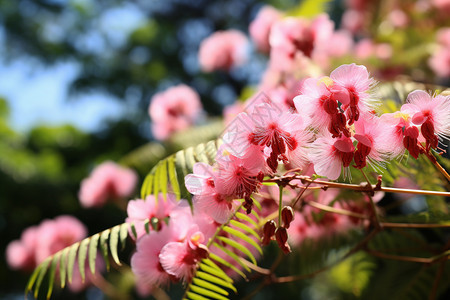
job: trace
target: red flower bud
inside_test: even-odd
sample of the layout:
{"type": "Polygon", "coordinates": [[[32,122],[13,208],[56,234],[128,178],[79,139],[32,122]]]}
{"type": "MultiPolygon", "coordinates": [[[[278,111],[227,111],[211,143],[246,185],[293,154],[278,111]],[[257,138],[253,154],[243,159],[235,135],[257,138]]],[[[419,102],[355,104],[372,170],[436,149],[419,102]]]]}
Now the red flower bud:
{"type": "Polygon", "coordinates": [[[290,247],[287,242],[288,238],[288,236],[286,228],[280,227],[276,229],[275,234],[276,240],[278,244],[282,251],[286,254],[290,253],[291,251],[290,247]]]}
{"type": "Polygon", "coordinates": [[[264,245],[268,245],[270,242],[272,236],[274,235],[276,228],[275,222],[272,220],[271,220],[267,222],[266,223],[263,228],[263,237],[262,244],[264,245]]]}
{"type": "Polygon", "coordinates": [[[283,227],[287,229],[289,228],[290,224],[294,218],[294,213],[291,207],[289,206],[285,206],[282,210],[281,215],[283,223],[283,227]]]}

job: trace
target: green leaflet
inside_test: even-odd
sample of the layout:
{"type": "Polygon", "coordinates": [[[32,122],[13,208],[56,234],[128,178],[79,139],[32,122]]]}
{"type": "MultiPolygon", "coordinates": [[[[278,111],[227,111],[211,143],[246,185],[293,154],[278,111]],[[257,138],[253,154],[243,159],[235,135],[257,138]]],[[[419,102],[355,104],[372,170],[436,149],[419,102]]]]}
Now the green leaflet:
{"type": "Polygon", "coordinates": [[[121,263],[118,257],[117,246],[118,248],[119,233],[120,227],[119,225],[114,227],[111,230],[109,241],[109,243],[111,255],[114,261],[117,265],[121,265],[121,263]]]}
{"type": "Polygon", "coordinates": [[[227,291],[205,280],[201,279],[198,277],[197,277],[192,280],[192,284],[199,286],[203,286],[205,288],[213,291],[223,295],[228,296],[229,294],[227,291]]]}
{"type": "Polygon", "coordinates": [[[106,270],[109,271],[110,267],[109,257],[108,252],[108,246],[107,242],[109,237],[109,230],[104,230],[100,235],[100,249],[105,262],[106,262],[106,270]]]}
{"type": "Polygon", "coordinates": [[[61,288],[64,288],[66,281],[66,273],[67,267],[66,269],[67,264],[67,260],[69,251],[70,248],[64,248],[62,252],[61,259],[59,265],[60,278],[61,288]]]}
{"type": "Polygon", "coordinates": [[[78,264],[81,277],[83,282],[84,282],[85,278],[85,263],[87,255],[88,245],[90,241],[90,238],[83,240],[80,245],[78,255],[78,264]]]}
{"type": "Polygon", "coordinates": [[[68,261],[67,265],[68,269],[68,282],[71,283],[72,281],[73,275],[73,271],[76,257],[79,245],[81,244],[79,243],[75,243],[75,244],[71,246],[69,252],[68,257],[68,261]]]}
{"type": "MultiPolygon", "coordinates": [[[[229,282],[223,280],[217,277],[202,271],[197,271],[196,276],[198,278],[203,279],[207,281],[211,282],[217,285],[220,285],[226,288],[228,288],[232,290],[236,293],[237,293],[237,291],[235,287],[229,282]]],[[[202,269],[202,266],[200,266],[200,269],[202,269]]]]}
{"type": "MultiPolygon", "coordinates": [[[[248,236],[241,232],[237,230],[227,226],[225,226],[224,229],[224,231],[230,233],[230,234],[243,240],[250,244],[257,249],[260,254],[262,254],[262,250],[260,246],[252,239],[248,236]]],[[[259,242],[259,237],[258,240],[259,242]]],[[[234,242],[236,241],[231,241],[234,242]]]]}
{"type": "Polygon", "coordinates": [[[50,268],[50,272],[48,289],[47,294],[47,299],[50,299],[53,289],[55,275],[57,266],[60,259],[61,253],[62,252],[59,252],[53,257],[52,262],[50,268]]]}
{"type": "MultiPolygon", "coordinates": [[[[250,272],[249,263],[239,256],[245,255],[252,263],[256,265],[257,261],[250,248],[255,248],[259,253],[263,253],[259,244],[260,238],[255,230],[259,230],[258,224],[251,218],[242,212],[242,204],[235,211],[232,217],[224,224],[217,229],[216,232],[207,244],[210,251],[209,258],[202,260],[192,280],[187,287],[185,295],[185,299],[228,299],[229,291],[237,292],[232,280],[215,262],[222,266],[230,269],[237,273],[245,279],[248,277],[235,265],[242,267],[245,271],[250,272]],[[227,260],[215,254],[218,250],[227,256],[227,260]],[[225,236],[221,235],[224,231],[227,235],[225,236]]],[[[259,219],[258,213],[254,210],[254,218],[259,219]]]]}
{"type": "Polygon", "coordinates": [[[98,242],[100,235],[101,234],[95,234],[91,239],[89,245],[89,267],[92,274],[95,274],[96,259],[98,242]]]}
{"type": "Polygon", "coordinates": [[[171,188],[170,192],[174,193],[178,199],[185,198],[191,203],[191,196],[184,185],[184,177],[188,174],[192,173],[194,164],[198,162],[202,162],[210,164],[214,161],[217,150],[221,140],[214,140],[202,144],[179,151],[163,160],[158,162],[147,175],[141,188],[141,198],[144,199],[149,195],[153,194],[156,198],[161,193],[166,196],[169,191],[168,186],[169,182],[171,188]]]}
{"type": "Polygon", "coordinates": [[[95,265],[98,248],[100,248],[103,257],[106,263],[107,268],[109,271],[109,253],[116,263],[120,264],[117,252],[118,245],[120,240],[122,248],[125,246],[128,235],[129,224],[124,223],[103,231],[65,248],[48,257],[39,265],[35,269],[30,278],[26,287],[25,294],[32,292],[35,298],[37,298],[42,287],[42,282],[48,273],[48,284],[46,292],[48,298],[50,298],[53,292],[55,282],[56,272],[59,271],[60,285],[63,289],[67,282],[71,282],[73,277],[73,273],[76,262],[77,264],[83,281],[85,277],[86,260],[87,258],[90,270],[94,275],[95,271],[95,265]]]}

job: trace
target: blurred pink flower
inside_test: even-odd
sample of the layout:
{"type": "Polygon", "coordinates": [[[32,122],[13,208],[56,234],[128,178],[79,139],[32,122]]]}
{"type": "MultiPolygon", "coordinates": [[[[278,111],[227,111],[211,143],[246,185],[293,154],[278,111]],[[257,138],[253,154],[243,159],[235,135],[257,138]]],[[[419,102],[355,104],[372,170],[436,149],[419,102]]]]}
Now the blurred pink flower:
{"type": "MultiPolygon", "coordinates": [[[[437,42],[441,45],[445,47],[450,48],[450,27],[446,27],[438,30],[436,36],[437,42]]],[[[450,1],[449,2],[450,4],[450,1]]]]}
{"type": "Polygon", "coordinates": [[[357,33],[363,29],[364,23],[365,21],[364,16],[364,12],[358,10],[350,9],[345,11],[342,17],[342,20],[341,27],[349,31],[354,34],[357,33]]]}
{"type": "Polygon", "coordinates": [[[389,13],[388,18],[389,22],[395,27],[400,28],[405,28],[408,24],[409,20],[407,15],[403,10],[399,9],[394,9],[389,13]]]}
{"type": "Polygon", "coordinates": [[[153,123],[152,127],[153,135],[160,140],[164,140],[168,138],[175,132],[188,128],[194,123],[201,113],[202,109],[200,98],[197,92],[188,86],[183,84],[181,84],[158,93],[152,97],[149,108],[149,114],[153,123]]]}
{"type": "Polygon", "coordinates": [[[283,71],[291,71],[297,67],[297,61],[301,60],[305,57],[314,60],[317,55],[328,47],[328,41],[333,32],[334,24],[326,14],[322,14],[311,21],[301,18],[286,18],[276,22],[272,27],[270,34],[270,46],[271,44],[270,62],[271,66],[283,71]]]}
{"type": "Polygon", "coordinates": [[[443,77],[450,77],[450,46],[448,47],[439,47],[432,55],[428,61],[428,63],[430,67],[438,76],[443,77]]]}
{"type": "Polygon", "coordinates": [[[124,198],[132,195],[137,183],[137,175],[133,170],[122,167],[111,161],[107,161],[99,165],[91,172],[90,176],[82,181],[79,193],[79,197],[81,205],[87,208],[94,207],[99,207],[105,205],[108,199],[124,198]]]}
{"type": "Polygon", "coordinates": [[[450,77],[450,27],[439,29],[436,35],[436,39],[438,44],[436,51],[432,55],[429,60],[428,63],[430,67],[438,76],[443,77],[450,77]]]}
{"type": "MultiPolygon", "coordinates": [[[[8,245],[6,253],[7,257],[7,261],[11,268],[26,271],[31,271],[48,257],[65,248],[81,240],[87,236],[87,229],[79,220],[71,216],[63,215],[51,220],[49,219],[43,221],[37,226],[30,227],[23,232],[20,240],[13,241],[8,245]]],[[[83,281],[77,267],[74,271],[72,282],[68,284],[68,288],[74,292],[79,292],[90,284],[96,278],[87,270],[85,280],[83,281]]],[[[98,256],[96,262],[97,273],[105,268],[102,259],[98,256]]]]}
{"type": "Polygon", "coordinates": [[[390,58],[392,55],[392,46],[386,43],[375,44],[374,41],[368,38],[366,38],[361,40],[356,44],[354,50],[355,56],[360,59],[366,59],[372,57],[374,57],[385,60],[390,58]]]}
{"type": "Polygon", "coordinates": [[[201,69],[206,72],[211,72],[217,70],[222,70],[227,71],[231,68],[243,64],[247,59],[247,53],[248,39],[243,33],[237,30],[229,30],[225,31],[217,31],[200,43],[199,56],[199,61],[201,69]]]}
{"type": "Polygon", "coordinates": [[[431,0],[432,5],[433,5],[437,10],[438,11],[442,13],[446,13],[450,12],[450,0],[431,0]]]}
{"type": "Polygon", "coordinates": [[[281,12],[272,7],[273,6],[266,5],[259,11],[255,19],[251,23],[249,27],[249,32],[251,37],[255,43],[258,50],[265,53],[268,53],[270,49],[269,36],[272,25],[282,17],[281,12]]]}
{"type": "Polygon", "coordinates": [[[39,238],[36,243],[35,256],[36,254],[36,262],[39,263],[49,256],[64,248],[73,244],[81,240],[87,236],[87,230],[86,226],[73,216],[63,215],[51,220],[44,220],[39,226],[37,234],[39,238]]]}
{"type": "Polygon", "coordinates": [[[36,262],[35,253],[37,244],[38,234],[38,226],[33,226],[26,229],[22,232],[21,239],[13,241],[8,244],[6,251],[6,259],[9,265],[12,269],[19,270],[30,271],[34,269],[37,263],[36,262]]]}
{"type": "Polygon", "coordinates": [[[351,50],[352,50],[353,44],[353,40],[352,36],[350,32],[346,30],[339,30],[335,32],[334,32],[330,38],[329,42],[329,46],[327,49],[327,54],[332,57],[341,57],[345,55],[349,55],[351,50]]]}

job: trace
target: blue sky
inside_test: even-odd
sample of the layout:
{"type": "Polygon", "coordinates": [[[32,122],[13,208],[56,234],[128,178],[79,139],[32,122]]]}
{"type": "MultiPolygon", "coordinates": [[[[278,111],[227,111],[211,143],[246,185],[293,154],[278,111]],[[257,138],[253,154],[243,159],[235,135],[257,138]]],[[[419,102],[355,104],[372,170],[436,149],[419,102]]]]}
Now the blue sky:
{"type": "MultiPolygon", "coordinates": [[[[76,62],[67,61],[58,63],[50,67],[43,65],[29,57],[23,57],[7,63],[1,59],[1,48],[0,50],[0,96],[5,98],[9,101],[11,109],[10,122],[14,129],[24,132],[39,124],[56,125],[70,123],[85,131],[93,131],[100,127],[105,118],[115,119],[121,117],[127,108],[124,102],[104,93],[99,92],[88,94],[78,95],[73,99],[68,100],[67,96],[68,86],[70,82],[79,72],[76,62]]],[[[86,51],[107,51],[102,35],[119,47],[126,42],[126,38],[130,32],[142,24],[145,18],[135,5],[127,3],[101,12],[97,20],[99,30],[80,39],[79,46],[86,51]]],[[[58,38],[58,32],[64,35],[65,25],[70,26],[64,19],[69,20],[62,15],[59,20],[50,20],[46,26],[49,39],[58,38]]],[[[0,45],[7,45],[2,29],[0,27],[0,45]]],[[[92,5],[91,1],[76,1],[83,2],[87,5],[92,5]]]]}
{"type": "Polygon", "coordinates": [[[69,82],[74,78],[78,71],[77,64],[68,62],[61,63],[49,68],[45,68],[29,59],[22,59],[8,65],[0,64],[0,84],[0,95],[4,97],[9,101],[11,109],[10,124],[19,131],[26,131],[38,124],[55,125],[69,123],[87,131],[92,131],[99,127],[104,118],[119,118],[125,110],[125,104],[107,95],[98,93],[79,96],[72,100],[67,100],[67,91],[69,82]]]}

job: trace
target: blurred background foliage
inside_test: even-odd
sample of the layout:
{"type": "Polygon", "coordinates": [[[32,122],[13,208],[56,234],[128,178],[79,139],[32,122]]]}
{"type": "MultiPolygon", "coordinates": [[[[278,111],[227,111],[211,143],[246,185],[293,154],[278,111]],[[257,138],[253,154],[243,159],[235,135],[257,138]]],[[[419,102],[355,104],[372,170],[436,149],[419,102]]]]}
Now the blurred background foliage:
{"type": "MultiPolygon", "coordinates": [[[[200,93],[205,110],[211,116],[220,115],[223,107],[233,102],[245,85],[258,81],[264,69],[264,57],[255,57],[246,68],[230,74],[223,72],[205,74],[200,71],[197,61],[198,46],[202,40],[216,30],[234,28],[246,31],[248,25],[264,2],[252,0],[213,1],[201,0],[141,1],[39,0],[0,0],[0,30],[4,43],[1,53],[2,63],[9,64],[21,60],[36,70],[50,68],[62,63],[73,65],[77,71],[66,97],[66,101],[77,101],[76,95],[100,92],[123,101],[130,110],[123,113],[120,119],[104,120],[102,126],[92,132],[84,132],[73,125],[37,125],[25,132],[12,128],[9,101],[0,98],[0,254],[0,298],[21,297],[29,275],[11,271],[6,264],[4,256],[6,246],[11,240],[18,239],[25,228],[61,214],[72,214],[87,225],[91,234],[122,222],[126,214],[112,205],[102,209],[82,209],[77,198],[80,181],[87,176],[92,168],[101,161],[111,159],[133,167],[143,176],[156,161],[170,152],[214,137],[221,130],[222,122],[206,126],[196,139],[179,135],[171,145],[147,144],[151,138],[147,109],[151,96],[156,92],[181,82],[190,85],[200,93]],[[143,164],[139,155],[144,156],[147,164],[143,164]],[[133,150],[134,155],[127,156],[133,150]]],[[[287,9],[297,5],[297,1],[266,1],[280,9],[287,9]]]]}
{"type": "MultiPolygon", "coordinates": [[[[4,259],[5,248],[11,240],[18,239],[24,228],[37,224],[45,218],[52,218],[63,213],[74,215],[87,225],[91,234],[123,222],[126,214],[112,205],[99,209],[82,209],[77,198],[80,181],[87,176],[92,168],[100,162],[110,159],[132,167],[143,177],[155,162],[178,149],[194,145],[219,135],[223,124],[216,120],[190,132],[177,135],[167,144],[152,142],[147,111],[149,100],[154,93],[179,83],[190,85],[199,92],[205,110],[209,116],[219,116],[223,107],[232,103],[243,94],[248,94],[251,89],[243,88],[257,84],[265,68],[266,56],[254,53],[247,64],[229,72],[202,73],[198,66],[197,55],[200,42],[214,31],[233,28],[247,32],[248,25],[265,3],[295,15],[300,1],[292,0],[134,0],[0,0],[0,29],[4,43],[1,60],[6,64],[22,59],[35,68],[47,68],[63,63],[71,64],[77,71],[66,96],[66,101],[76,101],[78,95],[100,92],[120,100],[128,108],[119,119],[103,120],[100,128],[91,132],[85,132],[72,125],[38,125],[25,132],[13,128],[10,121],[11,110],[8,100],[0,97],[0,252],[4,256],[0,261],[0,299],[21,298],[29,274],[10,271],[4,259]]],[[[308,281],[285,286],[281,285],[268,289],[262,299],[279,298],[305,286],[298,298],[313,299],[355,299],[361,295],[376,267],[383,274],[393,274],[399,277],[409,268],[400,262],[375,266],[374,258],[360,254],[334,267],[331,271],[308,281]]],[[[391,41],[396,50],[415,42],[406,29],[387,36],[379,35],[379,41],[391,41]]],[[[344,8],[343,1],[335,0],[328,6],[331,17],[338,25],[344,8]]],[[[412,57],[423,57],[423,48],[412,48],[410,52],[396,58],[398,64],[413,63],[412,57]]],[[[86,298],[95,299],[100,295],[87,291],[86,298]]],[[[248,284],[242,289],[253,290],[255,286],[248,284]]],[[[333,260],[333,256],[321,259],[333,260]]],[[[425,177],[420,182],[428,182],[425,177]]]]}

